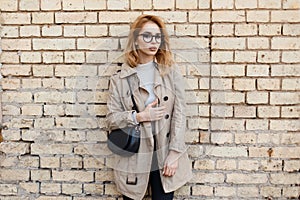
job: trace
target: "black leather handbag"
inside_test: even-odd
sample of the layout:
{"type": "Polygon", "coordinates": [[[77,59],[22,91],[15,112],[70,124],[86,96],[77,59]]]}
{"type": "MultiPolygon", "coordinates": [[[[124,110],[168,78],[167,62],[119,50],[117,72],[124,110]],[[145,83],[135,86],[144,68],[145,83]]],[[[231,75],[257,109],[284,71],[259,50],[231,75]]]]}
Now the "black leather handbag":
{"type": "MultiPolygon", "coordinates": [[[[126,157],[130,157],[131,156],[138,152],[140,144],[140,129],[139,125],[135,125],[135,126],[126,127],[119,129],[112,130],[108,136],[107,144],[109,149],[115,154],[126,157]]],[[[127,77],[127,81],[129,85],[131,96],[132,101],[133,103],[133,107],[132,109],[137,111],[138,113],[138,110],[133,95],[129,80],[127,77]]]]}

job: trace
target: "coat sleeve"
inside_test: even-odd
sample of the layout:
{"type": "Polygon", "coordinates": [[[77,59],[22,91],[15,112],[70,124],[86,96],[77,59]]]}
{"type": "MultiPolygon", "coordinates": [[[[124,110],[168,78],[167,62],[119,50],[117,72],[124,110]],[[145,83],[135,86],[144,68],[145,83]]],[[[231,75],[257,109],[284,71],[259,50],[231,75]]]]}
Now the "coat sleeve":
{"type": "Polygon", "coordinates": [[[108,111],[106,116],[106,120],[107,124],[109,130],[112,130],[127,127],[125,126],[135,125],[134,119],[133,118],[133,114],[134,110],[128,110],[130,111],[125,110],[123,105],[121,96],[119,90],[121,82],[121,81],[118,75],[115,75],[111,77],[110,81],[108,98],[107,103],[108,111]]]}
{"type": "Polygon", "coordinates": [[[178,70],[174,70],[173,72],[173,76],[174,88],[175,98],[171,120],[170,139],[169,150],[173,150],[181,153],[185,151],[186,151],[187,147],[185,143],[186,123],[186,117],[185,113],[186,107],[185,97],[184,82],[183,77],[178,70]]]}

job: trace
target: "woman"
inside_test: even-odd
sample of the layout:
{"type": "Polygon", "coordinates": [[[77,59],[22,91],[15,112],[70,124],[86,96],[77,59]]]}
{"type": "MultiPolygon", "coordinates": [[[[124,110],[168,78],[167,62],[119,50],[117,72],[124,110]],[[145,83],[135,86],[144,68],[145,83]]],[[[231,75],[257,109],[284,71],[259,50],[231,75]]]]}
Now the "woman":
{"type": "Polygon", "coordinates": [[[115,181],[118,191],[123,194],[123,199],[142,199],[146,192],[149,182],[153,200],[169,200],[173,199],[174,191],[181,187],[192,177],[191,166],[186,150],[187,150],[184,140],[186,121],[184,113],[185,107],[183,81],[182,76],[174,68],[171,52],[169,50],[169,39],[163,22],[159,17],[150,15],[140,15],[132,25],[128,38],[128,42],[125,52],[125,62],[120,71],[111,77],[109,90],[108,105],[107,123],[110,130],[116,129],[131,125],[140,124],[141,136],[141,140],[139,152],[130,157],[126,157],[116,156],[114,169],[115,181]],[[127,80],[128,78],[137,106],[139,112],[132,110],[133,105],[130,95],[130,89],[127,80]]]}

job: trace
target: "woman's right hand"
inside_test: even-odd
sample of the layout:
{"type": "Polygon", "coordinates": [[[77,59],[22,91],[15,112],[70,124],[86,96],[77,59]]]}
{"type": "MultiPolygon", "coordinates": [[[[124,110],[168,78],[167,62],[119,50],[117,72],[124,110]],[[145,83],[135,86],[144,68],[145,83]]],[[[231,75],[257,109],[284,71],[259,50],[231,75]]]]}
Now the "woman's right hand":
{"type": "Polygon", "coordinates": [[[136,114],[136,118],[138,122],[152,121],[156,121],[162,119],[165,113],[165,106],[155,107],[158,103],[158,102],[157,98],[156,100],[149,104],[148,105],[145,109],[145,110],[136,114]]]}

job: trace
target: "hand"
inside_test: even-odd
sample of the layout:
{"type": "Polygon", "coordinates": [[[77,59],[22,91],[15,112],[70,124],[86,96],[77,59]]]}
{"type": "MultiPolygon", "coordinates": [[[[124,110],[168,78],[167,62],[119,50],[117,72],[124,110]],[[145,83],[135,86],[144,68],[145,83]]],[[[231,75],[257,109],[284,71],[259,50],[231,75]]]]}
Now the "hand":
{"type": "Polygon", "coordinates": [[[155,107],[158,103],[158,100],[155,100],[155,101],[149,104],[145,109],[145,110],[139,113],[137,113],[136,118],[138,122],[149,121],[156,121],[162,119],[165,113],[165,106],[155,107]]]}
{"type": "Polygon", "coordinates": [[[168,177],[174,176],[178,167],[178,159],[180,154],[178,152],[174,151],[171,150],[168,155],[165,161],[164,167],[163,170],[163,175],[166,176],[170,176],[168,177]]]}

